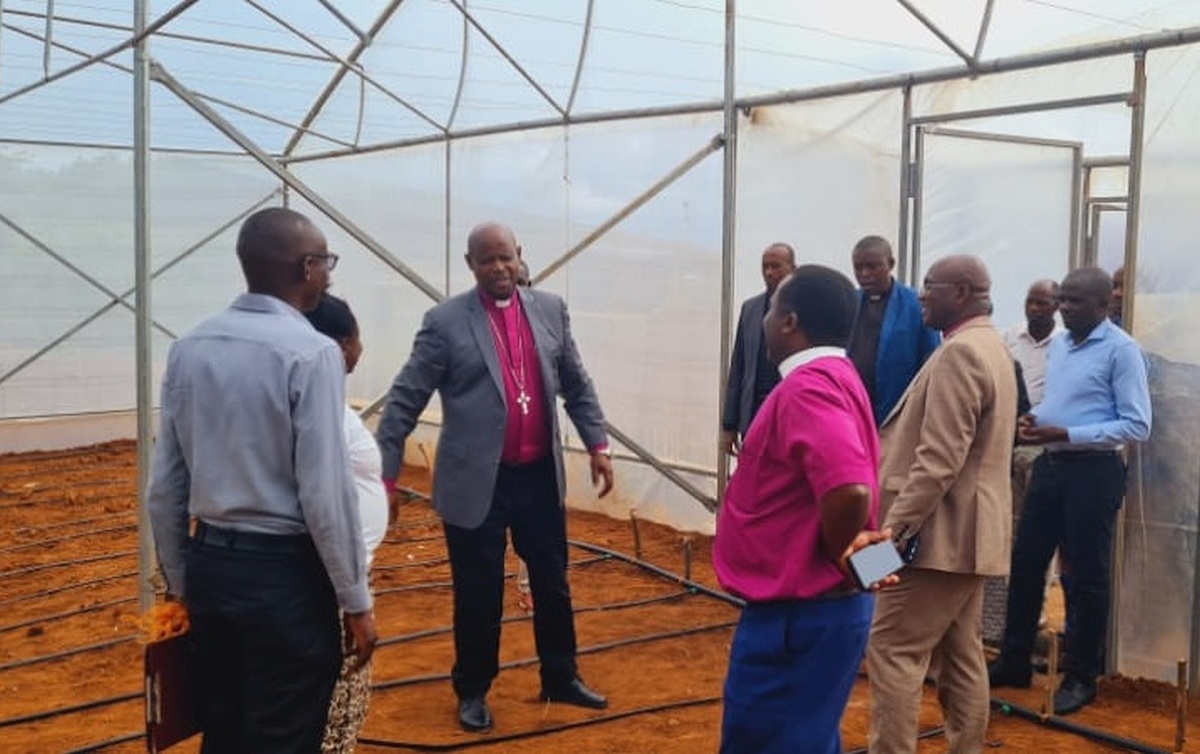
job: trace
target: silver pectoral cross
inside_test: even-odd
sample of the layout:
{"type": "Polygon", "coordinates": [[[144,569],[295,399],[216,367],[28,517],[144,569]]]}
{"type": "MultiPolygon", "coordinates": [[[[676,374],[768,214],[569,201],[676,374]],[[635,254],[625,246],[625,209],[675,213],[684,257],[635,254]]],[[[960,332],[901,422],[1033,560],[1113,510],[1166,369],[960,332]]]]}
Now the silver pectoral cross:
{"type": "Polygon", "coordinates": [[[527,416],[529,413],[529,406],[531,399],[529,395],[522,389],[517,397],[517,402],[519,403],[522,414],[527,416]]]}

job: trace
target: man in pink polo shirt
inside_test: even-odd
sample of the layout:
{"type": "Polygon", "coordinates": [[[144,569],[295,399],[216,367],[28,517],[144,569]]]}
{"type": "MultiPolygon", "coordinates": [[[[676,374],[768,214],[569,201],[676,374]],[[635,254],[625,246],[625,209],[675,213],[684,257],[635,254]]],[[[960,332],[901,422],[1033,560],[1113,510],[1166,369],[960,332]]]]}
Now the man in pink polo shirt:
{"type": "Polygon", "coordinates": [[[855,289],[846,277],[828,267],[802,265],[776,289],[763,323],[767,354],[783,376],[749,427],[718,520],[712,559],[721,585],[747,602],[733,640],[725,688],[721,753],[803,752],[837,754],[840,750],[839,723],[865,648],[873,609],[873,595],[854,590],[847,579],[846,559],[850,551],[889,537],[888,532],[873,532],[878,504],[879,447],[870,400],[845,349],[857,308],[855,289]]]}

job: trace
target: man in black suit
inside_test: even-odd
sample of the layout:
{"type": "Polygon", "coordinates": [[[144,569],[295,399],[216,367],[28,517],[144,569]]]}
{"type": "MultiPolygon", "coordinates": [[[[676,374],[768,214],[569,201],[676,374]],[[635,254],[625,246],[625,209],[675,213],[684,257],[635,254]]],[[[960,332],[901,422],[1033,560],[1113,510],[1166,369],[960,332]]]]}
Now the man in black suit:
{"type": "Polygon", "coordinates": [[[728,379],[722,417],[721,449],[725,454],[736,455],[740,447],[740,441],[766,397],[780,380],[779,371],[767,360],[762,333],[762,323],[772,295],[778,285],[795,270],[795,250],[787,243],[777,242],[767,247],[762,254],[762,274],[766,290],[744,302],[740,313],[728,379]]]}

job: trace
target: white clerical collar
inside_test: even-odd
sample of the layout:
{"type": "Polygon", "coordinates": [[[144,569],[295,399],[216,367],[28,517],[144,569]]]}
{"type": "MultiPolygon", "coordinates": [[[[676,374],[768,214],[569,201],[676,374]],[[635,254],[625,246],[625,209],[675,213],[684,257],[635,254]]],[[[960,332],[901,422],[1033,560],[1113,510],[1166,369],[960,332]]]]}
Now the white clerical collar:
{"type": "Polygon", "coordinates": [[[844,348],[828,346],[818,346],[802,350],[787,357],[780,363],[778,368],[781,376],[785,378],[794,370],[819,358],[828,357],[845,357],[846,353],[844,348]]]}
{"type": "Polygon", "coordinates": [[[515,291],[514,294],[506,299],[492,299],[495,306],[501,309],[505,309],[512,305],[514,299],[516,295],[515,291]]]}

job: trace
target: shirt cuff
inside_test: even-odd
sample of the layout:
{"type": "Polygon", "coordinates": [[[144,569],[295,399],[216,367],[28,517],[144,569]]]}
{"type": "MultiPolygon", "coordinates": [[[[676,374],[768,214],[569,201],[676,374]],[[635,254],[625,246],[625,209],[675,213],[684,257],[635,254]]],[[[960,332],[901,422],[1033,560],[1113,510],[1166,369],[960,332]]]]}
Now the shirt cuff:
{"type": "Polygon", "coordinates": [[[389,495],[396,490],[396,479],[391,479],[384,477],[382,481],[385,490],[389,495]]]}
{"type": "Polygon", "coordinates": [[[595,455],[596,454],[602,454],[611,457],[611,449],[609,444],[605,442],[589,448],[589,454],[595,455]]]}
{"type": "Polygon", "coordinates": [[[372,608],[372,598],[367,584],[364,580],[337,592],[337,601],[340,607],[344,612],[353,614],[365,612],[372,608]]]}

